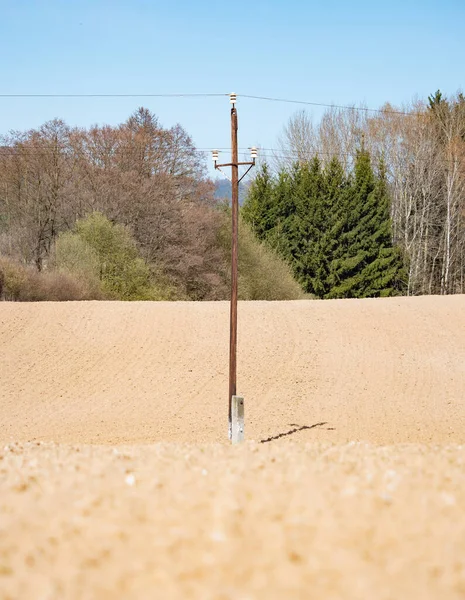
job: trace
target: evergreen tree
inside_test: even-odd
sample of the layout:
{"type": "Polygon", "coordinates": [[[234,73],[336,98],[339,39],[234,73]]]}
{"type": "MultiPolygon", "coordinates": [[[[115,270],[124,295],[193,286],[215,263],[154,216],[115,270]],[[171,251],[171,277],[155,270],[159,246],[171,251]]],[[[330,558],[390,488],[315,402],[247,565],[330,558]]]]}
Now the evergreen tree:
{"type": "Polygon", "coordinates": [[[248,193],[241,210],[241,214],[244,219],[250,226],[255,235],[261,240],[266,239],[268,233],[275,225],[274,221],[275,217],[273,204],[274,182],[268,167],[266,163],[264,163],[249,187],[248,193]]]}
{"type": "Polygon", "coordinates": [[[428,96],[429,109],[434,112],[437,108],[447,104],[447,99],[443,96],[442,92],[438,89],[435,93],[428,96]]]}
{"type": "Polygon", "coordinates": [[[279,173],[274,185],[270,201],[269,226],[264,239],[287,261],[291,264],[291,250],[289,241],[293,227],[293,219],[295,211],[295,207],[292,189],[292,177],[284,170],[279,173]]]}
{"type": "Polygon", "coordinates": [[[358,154],[355,166],[355,173],[350,192],[344,195],[337,212],[333,234],[339,237],[339,243],[334,249],[329,278],[330,289],[325,297],[334,298],[388,296],[400,293],[404,275],[402,258],[397,249],[392,246],[388,196],[384,164],[381,162],[379,178],[374,176],[368,152],[363,147],[358,154]]]}
{"type": "Polygon", "coordinates": [[[292,257],[294,265],[294,270],[296,277],[306,292],[319,295],[315,288],[318,288],[318,274],[320,262],[320,249],[322,236],[325,230],[326,216],[324,205],[324,181],[320,160],[316,156],[310,163],[296,167],[298,175],[295,186],[295,221],[293,229],[294,237],[292,247],[292,257]]]}
{"type": "Polygon", "coordinates": [[[274,248],[288,263],[304,291],[320,298],[337,298],[387,296],[400,293],[405,276],[402,257],[397,249],[392,246],[388,191],[384,163],[380,162],[379,173],[374,175],[369,154],[363,147],[358,154],[352,175],[348,177],[338,159],[334,157],[323,170],[317,156],[308,164],[295,164],[289,172],[284,170],[274,179],[264,166],[252,186],[242,214],[258,237],[274,248]]]}
{"type": "Polygon", "coordinates": [[[338,227],[338,215],[342,214],[346,206],[349,183],[341,162],[334,156],[323,171],[323,190],[322,209],[323,213],[322,224],[322,233],[315,247],[314,252],[316,259],[316,267],[312,284],[314,294],[320,298],[324,298],[331,290],[330,267],[334,256],[337,252],[340,239],[340,231],[338,227]]]}

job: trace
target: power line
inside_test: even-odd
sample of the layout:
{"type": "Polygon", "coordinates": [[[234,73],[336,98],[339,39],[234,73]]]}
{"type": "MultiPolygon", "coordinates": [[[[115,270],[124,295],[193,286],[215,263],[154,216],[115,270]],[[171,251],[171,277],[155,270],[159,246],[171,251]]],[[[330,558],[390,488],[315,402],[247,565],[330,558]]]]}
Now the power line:
{"type": "Polygon", "coordinates": [[[238,97],[260,100],[306,105],[330,108],[334,108],[357,111],[381,113],[386,114],[394,114],[406,116],[414,116],[412,113],[390,110],[351,106],[332,104],[320,103],[309,101],[305,101],[289,99],[277,98],[242,94],[238,94],[238,97]]]}
{"type": "Polygon", "coordinates": [[[0,98],[118,98],[157,97],[165,97],[169,98],[176,97],[215,97],[230,96],[226,93],[197,93],[163,94],[133,94],[135,93],[127,94],[89,94],[73,93],[71,94],[0,94],[0,98]]]}
{"type": "MultiPolygon", "coordinates": [[[[0,146],[0,156],[7,154],[11,156],[18,156],[32,154],[42,155],[59,153],[63,156],[68,157],[79,155],[86,155],[93,152],[83,151],[64,145],[60,145],[55,147],[46,147],[42,148],[38,147],[16,146],[0,146]]],[[[286,159],[298,161],[301,159],[302,153],[296,150],[290,149],[286,151],[275,148],[264,148],[258,147],[258,159],[286,159]]],[[[305,155],[305,160],[316,155],[320,156],[352,158],[355,154],[351,152],[312,150],[305,155]]],[[[200,154],[210,155],[212,151],[211,148],[189,148],[183,147],[179,150],[200,154]]],[[[137,148],[130,146],[118,146],[117,151],[137,151],[137,148]]],[[[421,158],[413,156],[413,160],[421,162],[429,161],[429,158],[421,158]]],[[[242,153],[250,151],[250,147],[239,147],[238,150],[242,153]]],[[[217,148],[217,150],[227,152],[232,150],[228,147],[217,148]]],[[[454,161],[444,160],[448,163],[453,163],[454,161]]]]}
{"type": "MultiPolygon", "coordinates": [[[[197,97],[225,97],[230,95],[227,93],[166,93],[162,94],[144,93],[124,93],[126,94],[94,93],[89,94],[83,93],[56,93],[50,94],[32,93],[30,94],[0,94],[0,98],[176,98],[180,98],[184,97],[188,98],[197,97]]],[[[243,98],[267,101],[287,103],[348,110],[357,111],[400,115],[405,116],[414,116],[412,113],[401,111],[342,105],[299,100],[242,94],[237,94],[238,98],[243,98]]]]}

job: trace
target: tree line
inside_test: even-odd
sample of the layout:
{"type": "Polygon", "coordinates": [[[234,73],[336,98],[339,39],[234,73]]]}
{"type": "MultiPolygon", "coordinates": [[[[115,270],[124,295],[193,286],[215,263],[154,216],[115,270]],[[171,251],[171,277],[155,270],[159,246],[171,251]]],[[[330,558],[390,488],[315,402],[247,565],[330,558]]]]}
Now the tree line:
{"type": "MultiPolygon", "coordinates": [[[[379,249],[386,253],[386,230],[391,228],[391,246],[402,256],[405,275],[399,270],[395,288],[388,275],[395,262],[389,263],[385,293],[404,293],[409,295],[465,293],[465,97],[460,93],[448,98],[439,91],[430,96],[427,102],[416,102],[410,106],[394,107],[387,103],[376,115],[364,109],[329,109],[316,125],[304,110],[293,116],[284,128],[272,166],[275,172],[285,171],[292,179],[293,164],[310,165],[316,155],[326,173],[335,156],[345,176],[356,182],[361,157],[365,152],[369,155],[376,171],[380,213],[384,211],[387,201],[390,225],[382,218],[379,249]]],[[[319,268],[326,272],[328,268],[334,272],[332,292],[323,286],[320,296],[352,294],[351,290],[338,289],[337,280],[341,257],[334,254],[332,243],[336,230],[323,220],[321,226],[325,228],[325,234],[315,232],[315,239],[324,240],[323,251],[318,245],[316,259],[319,268]],[[328,259],[334,262],[328,267],[324,261],[328,259]]],[[[344,251],[348,234],[347,230],[341,229],[339,253],[344,251]]],[[[357,192],[353,189],[353,198],[353,218],[358,219],[357,192]]],[[[369,265],[366,258],[357,265],[359,275],[369,265]]],[[[325,209],[337,212],[344,202],[337,198],[334,206],[325,209]]],[[[301,277],[298,264],[292,259],[293,271],[301,277]]],[[[368,288],[366,293],[373,293],[378,291],[368,288]]],[[[345,258],[350,262],[350,251],[345,258]]],[[[358,228],[354,224],[354,237],[358,228]]],[[[338,218],[332,213],[331,219],[338,218]]]]}
{"type": "Polygon", "coordinates": [[[338,298],[388,296],[403,293],[406,278],[401,251],[393,246],[386,175],[383,160],[378,164],[377,174],[373,170],[368,152],[362,147],[357,153],[353,173],[347,174],[339,160],[335,156],[323,167],[318,157],[281,169],[275,178],[265,163],[251,186],[241,213],[258,237],[275,249],[292,267],[295,276],[306,292],[321,298],[338,298]]]}
{"type": "MultiPolygon", "coordinates": [[[[239,249],[240,295],[243,299],[293,299],[310,294],[322,298],[465,293],[465,98],[460,94],[447,98],[437,91],[427,101],[397,108],[386,104],[376,115],[365,110],[329,109],[317,124],[303,111],[293,116],[284,128],[274,159],[257,171],[241,213],[239,249]]],[[[229,298],[230,270],[230,216],[228,204],[214,197],[214,185],[207,175],[204,159],[181,124],[165,129],[151,111],[140,107],[121,125],[72,128],[58,118],[28,132],[13,132],[0,138],[0,298],[31,300],[85,298],[220,300],[229,298]]]]}
{"type": "MultiPolygon", "coordinates": [[[[191,138],[180,125],[165,129],[148,109],[140,108],[121,125],[71,128],[61,120],[54,120],[33,131],[9,133],[0,140],[0,284],[4,298],[34,300],[100,297],[126,299],[171,299],[216,300],[229,298],[230,266],[230,243],[226,232],[229,226],[228,207],[214,199],[214,185],[207,176],[204,157],[197,152],[191,138]],[[52,271],[60,277],[50,278],[52,271]]],[[[273,299],[301,297],[302,293],[283,260],[268,248],[262,247],[244,224],[241,234],[242,259],[240,265],[242,284],[241,294],[244,299],[273,299]]]]}

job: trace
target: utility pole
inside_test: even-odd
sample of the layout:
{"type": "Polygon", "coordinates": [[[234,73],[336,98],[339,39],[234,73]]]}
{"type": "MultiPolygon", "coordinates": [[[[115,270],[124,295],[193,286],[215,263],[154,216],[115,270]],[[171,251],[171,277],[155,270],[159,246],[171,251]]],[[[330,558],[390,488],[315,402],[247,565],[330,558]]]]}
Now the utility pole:
{"type": "MultiPolygon", "coordinates": [[[[236,398],[243,418],[243,398],[236,397],[237,354],[237,309],[238,287],[238,243],[239,183],[256,163],[257,151],[255,147],[251,148],[251,162],[238,162],[238,120],[236,107],[237,97],[235,93],[230,93],[231,111],[231,163],[217,164],[219,154],[217,150],[211,151],[215,168],[221,171],[232,183],[232,221],[231,286],[230,319],[230,338],[229,371],[228,417],[229,429],[229,437],[234,443],[233,426],[233,407],[235,415],[237,406],[232,407],[236,398]],[[239,179],[239,168],[242,164],[249,167],[239,179]],[[231,167],[231,178],[222,171],[220,167],[231,167]]],[[[237,441],[243,440],[243,424],[242,428],[237,441]]]]}

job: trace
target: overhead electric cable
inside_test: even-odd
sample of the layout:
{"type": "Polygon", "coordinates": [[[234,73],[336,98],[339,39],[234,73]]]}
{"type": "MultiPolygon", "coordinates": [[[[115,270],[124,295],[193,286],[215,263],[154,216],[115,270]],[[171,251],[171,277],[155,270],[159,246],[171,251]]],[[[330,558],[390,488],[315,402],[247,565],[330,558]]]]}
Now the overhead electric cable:
{"type": "Polygon", "coordinates": [[[307,105],[322,107],[343,109],[348,110],[380,113],[389,114],[394,114],[408,116],[413,116],[413,114],[411,113],[386,109],[377,109],[362,107],[339,105],[335,104],[317,103],[317,102],[288,99],[260,96],[241,94],[237,94],[239,98],[246,98],[260,100],[307,105]]]}
{"type": "MultiPolygon", "coordinates": [[[[180,98],[184,97],[188,98],[199,97],[222,97],[229,96],[229,93],[141,93],[124,93],[120,94],[116,93],[54,93],[50,94],[42,93],[35,93],[27,94],[23,93],[11,94],[0,93],[0,98],[140,98],[180,98]]],[[[385,109],[378,109],[356,106],[322,103],[311,101],[300,100],[243,94],[237,94],[238,97],[243,98],[267,101],[287,103],[348,110],[357,111],[400,115],[407,116],[414,116],[414,113],[385,109]]]]}
{"type": "Polygon", "coordinates": [[[208,93],[158,94],[92,94],[70,93],[72,94],[0,94],[0,97],[5,98],[91,98],[95,97],[102,98],[125,98],[148,97],[214,97],[229,96],[229,93],[208,93]]]}

